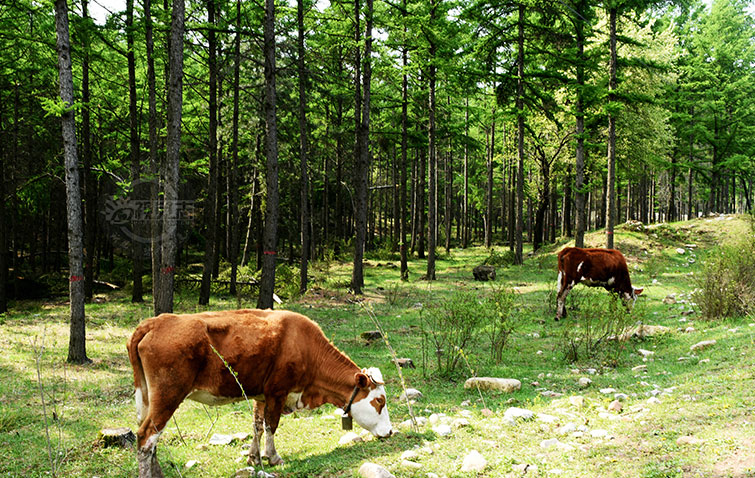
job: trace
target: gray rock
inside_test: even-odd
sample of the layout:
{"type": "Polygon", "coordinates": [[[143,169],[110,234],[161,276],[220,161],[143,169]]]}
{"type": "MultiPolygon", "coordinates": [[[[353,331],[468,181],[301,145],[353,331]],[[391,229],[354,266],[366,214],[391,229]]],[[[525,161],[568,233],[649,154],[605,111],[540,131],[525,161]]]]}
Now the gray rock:
{"type": "Polygon", "coordinates": [[[623,408],[623,404],[618,400],[614,400],[609,404],[608,409],[615,412],[621,412],[623,408]]]}
{"type": "Polygon", "coordinates": [[[691,346],[690,349],[692,351],[697,351],[702,350],[716,344],[716,340],[709,340],[705,341],[699,342],[698,343],[691,346]]]}
{"type": "Polygon", "coordinates": [[[704,443],[704,440],[701,439],[693,436],[681,436],[676,441],[677,445],[691,445],[695,446],[700,445],[704,443]]]}
{"type": "Polygon", "coordinates": [[[449,436],[452,432],[452,430],[450,426],[446,424],[441,424],[432,428],[433,431],[438,435],[442,437],[449,436]]]}
{"type": "Polygon", "coordinates": [[[423,395],[419,390],[412,388],[407,388],[405,392],[401,394],[400,399],[402,401],[408,399],[413,400],[419,399],[423,397],[423,395]]]}
{"type": "Polygon", "coordinates": [[[363,440],[361,437],[354,432],[346,432],[339,440],[339,445],[345,445],[351,443],[358,442],[362,442],[363,440]]]}
{"type": "Polygon", "coordinates": [[[395,478],[395,476],[388,471],[388,470],[377,464],[369,462],[365,462],[359,469],[359,473],[362,477],[367,478],[395,478]]]}
{"type": "Polygon", "coordinates": [[[484,470],[487,465],[487,460],[476,450],[471,450],[465,457],[462,464],[461,471],[464,472],[480,472],[484,470]]]}
{"type": "Polygon", "coordinates": [[[365,340],[370,341],[378,340],[383,338],[382,333],[379,331],[367,331],[361,333],[361,338],[365,340]]]}
{"type": "Polygon", "coordinates": [[[655,354],[655,353],[656,352],[643,349],[638,349],[638,353],[643,357],[649,357],[655,354]]]}
{"type": "Polygon", "coordinates": [[[589,387],[592,383],[591,379],[587,377],[582,377],[578,380],[578,384],[580,388],[585,388],[589,387]]]}
{"type": "Polygon", "coordinates": [[[423,465],[409,460],[402,460],[401,465],[402,467],[417,470],[423,468],[423,465]]]}
{"type": "Polygon", "coordinates": [[[510,393],[521,389],[521,382],[516,379],[511,379],[488,377],[472,377],[465,382],[464,387],[466,389],[478,388],[481,390],[499,390],[506,393],[510,393]]]}
{"type": "Polygon", "coordinates": [[[231,443],[236,439],[234,435],[228,434],[224,434],[214,433],[208,443],[211,445],[227,445],[231,443]]]}
{"type": "Polygon", "coordinates": [[[402,368],[416,368],[411,358],[398,358],[393,361],[402,368]]]}

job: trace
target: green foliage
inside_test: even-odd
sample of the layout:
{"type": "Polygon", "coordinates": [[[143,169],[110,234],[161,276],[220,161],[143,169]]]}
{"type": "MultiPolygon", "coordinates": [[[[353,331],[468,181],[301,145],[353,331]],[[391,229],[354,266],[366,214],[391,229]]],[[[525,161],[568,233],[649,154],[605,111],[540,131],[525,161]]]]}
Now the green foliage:
{"type": "Polygon", "coordinates": [[[498,266],[502,266],[504,267],[512,265],[515,263],[515,255],[513,251],[506,249],[502,252],[498,252],[495,248],[491,248],[488,256],[483,262],[484,265],[498,266]]]}
{"type": "Polygon", "coordinates": [[[710,320],[742,316],[755,313],[755,238],[752,233],[739,239],[735,244],[723,246],[718,254],[713,255],[705,262],[702,274],[696,277],[697,288],[693,296],[694,300],[698,305],[703,317],[710,320]]]}
{"type": "Polygon", "coordinates": [[[598,360],[614,366],[619,362],[619,358],[625,347],[624,342],[617,339],[627,328],[630,323],[644,317],[642,306],[637,303],[632,312],[628,311],[623,300],[617,294],[607,294],[601,290],[582,288],[571,291],[570,298],[574,308],[566,319],[566,323],[558,346],[566,361],[571,363],[583,360],[598,360]]]}
{"type": "Polygon", "coordinates": [[[520,328],[524,321],[524,317],[517,305],[517,294],[511,289],[502,287],[494,289],[489,301],[493,309],[493,316],[491,321],[485,326],[485,330],[490,340],[491,352],[491,356],[497,365],[503,361],[503,351],[509,339],[513,332],[520,328]]]}

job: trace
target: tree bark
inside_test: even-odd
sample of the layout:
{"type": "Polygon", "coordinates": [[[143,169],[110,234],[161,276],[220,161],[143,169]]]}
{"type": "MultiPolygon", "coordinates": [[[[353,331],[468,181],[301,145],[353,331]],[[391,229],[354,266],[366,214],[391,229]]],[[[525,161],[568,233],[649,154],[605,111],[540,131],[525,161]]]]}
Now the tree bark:
{"type": "MultiPolygon", "coordinates": [[[[217,62],[216,58],[217,48],[215,30],[211,27],[208,32],[209,119],[209,136],[208,140],[209,164],[207,196],[204,207],[204,215],[206,231],[203,270],[198,303],[202,305],[208,305],[211,291],[212,274],[218,247],[217,248],[216,209],[218,190],[217,119],[217,62]]],[[[215,26],[215,0],[207,0],[208,22],[211,26],[215,26]]]]}
{"type": "Polygon", "coordinates": [[[610,27],[609,40],[610,50],[609,73],[609,88],[608,101],[611,108],[608,115],[608,156],[607,160],[606,215],[606,248],[610,249],[614,249],[614,228],[616,221],[616,121],[616,115],[613,111],[614,103],[616,100],[615,92],[617,88],[617,80],[616,76],[617,70],[617,34],[616,29],[617,7],[609,8],[609,21],[610,27]]]}
{"type": "MultiPolygon", "coordinates": [[[[67,205],[69,271],[70,325],[69,347],[67,361],[71,363],[84,363],[89,362],[86,352],[83,253],[83,228],[79,171],[77,153],[75,116],[72,108],[62,114],[62,133],[64,152],[67,205]]],[[[65,0],[55,0],[55,18],[57,38],[57,49],[59,69],[60,97],[67,108],[71,108],[73,104],[73,81],[67,4],[65,0]]]]}
{"type": "MultiPolygon", "coordinates": [[[[83,31],[82,90],[82,123],[81,127],[82,141],[82,155],[84,175],[85,209],[85,233],[84,237],[85,245],[85,266],[84,270],[85,282],[85,298],[90,300],[93,294],[94,274],[94,261],[96,245],[97,197],[97,187],[95,178],[92,171],[91,124],[90,118],[89,43],[88,24],[83,31]]],[[[82,0],[82,16],[85,21],[89,18],[88,11],[88,0],[82,0]]]]}
{"type": "MultiPolygon", "coordinates": [[[[437,210],[437,154],[435,117],[436,111],[436,71],[435,60],[436,46],[430,39],[429,52],[429,72],[428,76],[429,90],[428,133],[428,176],[429,180],[428,189],[428,254],[426,280],[435,280],[435,261],[438,223],[437,210]]],[[[437,5],[435,0],[431,1],[430,28],[434,26],[437,5]]]]}
{"type": "Polygon", "coordinates": [[[160,241],[161,233],[161,224],[159,220],[159,192],[161,187],[160,172],[160,166],[158,158],[157,114],[156,101],[156,84],[154,60],[153,22],[151,12],[151,0],[144,0],[147,64],[149,124],[149,155],[150,171],[152,178],[150,186],[150,213],[152,278],[153,308],[157,311],[158,298],[161,291],[159,282],[161,277],[160,271],[161,257],[160,241]]]}
{"type": "Polygon", "coordinates": [[[236,34],[234,40],[234,68],[233,91],[232,134],[230,175],[229,179],[230,187],[230,204],[229,213],[230,220],[228,226],[230,233],[230,242],[228,254],[231,265],[231,271],[229,293],[233,296],[237,296],[237,277],[238,271],[239,237],[238,186],[239,116],[240,65],[241,61],[240,52],[241,28],[241,1],[237,0],[236,5],[236,34]]]}
{"type": "Polygon", "coordinates": [[[485,240],[485,247],[489,249],[492,245],[493,225],[493,211],[494,207],[493,202],[493,171],[493,161],[495,142],[495,107],[493,107],[492,114],[492,120],[490,137],[487,158],[487,179],[486,202],[486,217],[485,240]]]}
{"type": "Polygon", "coordinates": [[[577,45],[577,64],[576,68],[577,86],[576,104],[575,105],[576,126],[575,183],[575,210],[576,215],[575,228],[575,247],[584,247],[584,236],[586,228],[586,193],[584,189],[584,170],[585,166],[584,149],[584,102],[585,74],[584,66],[585,58],[584,48],[585,44],[584,17],[587,8],[586,1],[580,1],[578,16],[575,24],[577,45]]]}
{"type": "MultiPolygon", "coordinates": [[[[8,311],[6,289],[8,281],[7,242],[6,210],[5,189],[6,171],[5,166],[5,142],[0,142],[0,314],[8,311]]],[[[5,134],[5,130],[2,115],[2,109],[0,109],[0,133],[5,134]]]]}
{"type": "Polygon", "coordinates": [[[300,278],[300,293],[304,294],[307,290],[308,284],[308,267],[310,243],[309,189],[309,181],[307,169],[309,151],[306,108],[306,96],[307,78],[304,57],[305,53],[304,36],[304,11],[303,0],[297,0],[297,19],[298,33],[297,54],[299,89],[299,127],[300,139],[299,143],[300,155],[300,211],[301,243],[300,278]]]}
{"type": "Polygon", "coordinates": [[[523,188],[524,176],[524,121],[523,108],[524,82],[523,78],[524,74],[524,18],[525,6],[521,3],[518,8],[518,35],[517,58],[518,65],[517,70],[517,95],[516,99],[517,117],[517,152],[518,160],[516,194],[517,200],[515,242],[515,264],[523,264],[523,240],[524,218],[523,214],[524,202],[524,192],[523,188]]]}
{"type": "MultiPolygon", "coordinates": [[[[137,105],[134,36],[134,0],[127,0],[126,28],[127,48],[127,63],[129,90],[129,133],[131,176],[132,187],[131,194],[132,201],[140,205],[141,189],[139,185],[140,175],[140,144],[138,127],[139,123],[137,105]]],[[[132,303],[143,303],[143,286],[142,282],[143,268],[143,244],[141,240],[142,223],[140,214],[136,214],[132,219],[132,232],[135,237],[131,241],[132,267],[133,276],[132,303]]]]}
{"type": "MultiPolygon", "coordinates": [[[[408,279],[407,236],[407,224],[406,220],[407,210],[407,175],[408,135],[408,75],[407,71],[408,59],[408,47],[404,45],[402,51],[402,95],[401,140],[400,207],[400,279],[406,281],[408,279]]],[[[403,7],[402,14],[405,19],[407,12],[407,0],[403,0],[403,7]]],[[[404,24],[404,32],[405,40],[408,29],[404,24]]]]}
{"type": "Polygon", "coordinates": [[[275,0],[265,0],[264,34],[264,61],[265,91],[263,103],[263,112],[266,124],[265,146],[267,199],[264,230],[263,245],[262,273],[257,307],[261,309],[272,308],[275,280],[279,196],[278,183],[278,146],[276,109],[277,105],[276,88],[276,69],[275,20],[275,0]]]}
{"type": "Polygon", "coordinates": [[[178,202],[179,165],[181,150],[181,128],[183,84],[183,46],[185,7],[184,0],[173,0],[170,36],[167,135],[166,158],[163,169],[163,212],[161,254],[161,272],[159,301],[155,310],[156,314],[172,312],[173,308],[174,280],[177,250],[178,202]]]}
{"type": "Polygon", "coordinates": [[[468,214],[469,186],[469,173],[468,166],[469,156],[468,152],[469,132],[469,99],[467,95],[465,98],[465,139],[464,148],[463,171],[463,177],[464,185],[462,211],[462,248],[467,248],[469,244],[469,219],[468,214]]]}

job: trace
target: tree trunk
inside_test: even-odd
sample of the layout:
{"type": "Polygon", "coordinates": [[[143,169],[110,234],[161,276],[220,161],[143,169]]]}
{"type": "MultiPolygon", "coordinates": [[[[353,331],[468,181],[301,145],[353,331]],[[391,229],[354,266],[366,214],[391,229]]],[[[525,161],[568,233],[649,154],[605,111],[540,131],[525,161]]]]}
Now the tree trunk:
{"type": "MultiPolygon", "coordinates": [[[[134,15],[134,0],[127,0],[126,30],[127,46],[127,61],[129,92],[129,125],[131,177],[132,184],[131,197],[138,205],[141,199],[139,182],[140,178],[140,157],[139,122],[137,104],[133,19],[134,15]]],[[[143,244],[141,240],[142,224],[140,215],[134,215],[131,226],[134,237],[131,241],[133,274],[132,303],[143,303],[143,286],[142,282],[143,268],[143,244]]]]}
{"type": "Polygon", "coordinates": [[[487,155],[487,179],[486,202],[486,217],[485,240],[485,247],[489,249],[492,245],[493,213],[493,161],[495,141],[495,106],[492,112],[492,121],[490,138],[487,155]]]}
{"type": "Polygon", "coordinates": [[[265,145],[267,200],[266,205],[263,246],[262,272],[257,307],[261,309],[272,308],[275,280],[279,196],[278,183],[278,140],[276,110],[277,106],[276,87],[276,69],[275,20],[275,0],[265,0],[264,34],[264,72],[265,80],[263,109],[266,125],[265,145]]]}
{"type": "Polygon", "coordinates": [[[356,294],[361,294],[363,285],[363,258],[366,235],[368,206],[367,201],[367,186],[369,171],[363,163],[362,149],[362,94],[361,87],[362,66],[361,53],[361,9],[359,0],[354,1],[354,33],[355,45],[354,52],[355,56],[354,61],[354,111],[355,139],[354,158],[355,164],[354,171],[355,199],[354,212],[355,224],[354,259],[351,283],[351,289],[356,294]]]}
{"type": "MultiPolygon", "coordinates": [[[[408,76],[407,72],[408,58],[408,47],[404,44],[402,52],[402,105],[401,128],[401,141],[400,208],[400,278],[405,281],[408,280],[407,235],[407,225],[406,221],[407,209],[407,175],[408,135],[408,76]]],[[[403,0],[403,6],[402,13],[405,18],[406,15],[407,0],[403,0]]],[[[404,35],[407,36],[407,28],[405,24],[404,29],[404,35]]]]}
{"type": "Polygon", "coordinates": [[[467,95],[465,98],[465,136],[464,149],[463,172],[464,189],[463,193],[462,216],[462,248],[467,248],[469,244],[469,214],[468,210],[469,190],[469,176],[468,163],[469,157],[468,153],[469,131],[469,99],[467,95]]]}
{"type": "MultiPolygon", "coordinates": [[[[71,363],[85,363],[90,361],[86,355],[85,313],[84,302],[85,298],[83,270],[83,232],[80,183],[77,153],[75,116],[71,108],[62,115],[62,133],[64,152],[67,206],[69,272],[69,291],[71,320],[70,325],[69,348],[67,361],[71,363]]],[[[59,66],[60,98],[69,109],[73,104],[73,80],[70,50],[68,11],[66,0],[55,0],[55,15],[57,38],[57,49],[59,66]]]]}
{"type": "Polygon", "coordinates": [[[183,0],[173,0],[170,36],[167,134],[166,151],[166,158],[163,169],[163,212],[161,254],[161,272],[159,301],[155,311],[156,315],[161,313],[172,312],[173,308],[174,279],[177,249],[179,163],[181,150],[181,129],[183,82],[183,48],[185,5],[183,0]]]}
{"type": "Polygon", "coordinates": [[[585,56],[584,52],[585,40],[583,12],[587,9],[586,2],[582,1],[579,5],[578,17],[576,22],[577,58],[576,74],[577,78],[577,91],[575,108],[576,124],[576,138],[575,183],[575,207],[576,211],[575,242],[575,247],[584,247],[584,236],[586,228],[586,210],[584,184],[584,170],[585,166],[584,149],[584,99],[585,77],[584,66],[585,56]]]}
{"type": "Polygon", "coordinates": [[[207,0],[208,22],[211,27],[208,32],[209,120],[209,135],[208,139],[209,161],[207,197],[204,205],[205,233],[205,246],[202,277],[198,302],[202,305],[208,305],[211,291],[212,274],[218,247],[217,246],[218,239],[216,225],[216,209],[218,190],[218,174],[217,133],[218,129],[217,118],[218,109],[217,102],[217,65],[216,56],[217,52],[216,35],[214,28],[215,24],[215,0],[207,0]]]}
{"type": "Polygon", "coordinates": [[[515,243],[515,264],[523,264],[523,236],[524,218],[523,214],[524,202],[524,192],[523,188],[524,176],[524,121],[523,108],[524,82],[523,78],[524,74],[524,18],[525,6],[521,3],[518,8],[518,45],[517,60],[518,64],[517,95],[516,99],[517,117],[517,150],[518,160],[516,194],[517,198],[516,220],[515,243]]]}
{"type": "Polygon", "coordinates": [[[606,248],[610,249],[614,249],[614,228],[616,221],[616,141],[616,115],[612,110],[613,104],[616,100],[615,92],[617,88],[617,53],[616,49],[617,41],[616,23],[617,17],[617,7],[609,8],[609,22],[610,26],[609,41],[610,49],[609,72],[609,89],[608,100],[609,104],[608,125],[608,147],[607,170],[606,205],[606,220],[605,224],[606,232],[606,248]]]}
{"type": "Polygon", "coordinates": [[[299,95],[300,171],[300,215],[301,237],[300,284],[300,293],[304,295],[308,286],[308,267],[310,243],[309,189],[309,182],[307,169],[308,157],[308,138],[306,110],[306,93],[307,81],[304,58],[305,53],[304,42],[304,11],[303,0],[297,0],[298,48],[298,65],[299,95]]]}
{"type": "Polygon", "coordinates": [[[152,178],[150,189],[151,200],[150,205],[151,253],[152,273],[153,308],[157,311],[158,298],[161,291],[159,282],[161,277],[160,271],[161,257],[160,241],[161,233],[161,226],[158,213],[159,207],[159,192],[161,187],[160,172],[160,166],[158,160],[157,112],[156,107],[156,85],[154,61],[153,23],[151,13],[151,0],[144,0],[146,45],[147,57],[148,100],[149,104],[149,148],[150,170],[152,178]]]}
{"type": "MultiPolygon", "coordinates": [[[[7,302],[6,289],[8,281],[7,242],[6,210],[5,189],[5,182],[6,178],[5,167],[5,143],[3,140],[0,144],[0,314],[7,312],[7,302]]],[[[5,134],[2,115],[2,109],[0,109],[0,134],[5,134]]]]}
{"type": "MultiPolygon", "coordinates": [[[[437,208],[437,155],[435,115],[436,111],[436,67],[434,63],[436,47],[431,39],[428,51],[430,64],[428,78],[429,87],[428,136],[428,177],[429,181],[428,188],[428,254],[426,280],[435,280],[435,262],[438,225],[437,208]]],[[[430,20],[431,28],[434,24],[437,4],[435,0],[431,0],[430,20]]]]}
{"type": "MultiPolygon", "coordinates": [[[[89,52],[89,34],[88,27],[84,28],[83,35],[82,87],[82,122],[81,126],[85,200],[85,233],[84,237],[85,243],[85,266],[84,270],[85,282],[85,297],[90,300],[93,294],[94,272],[94,261],[96,245],[97,197],[95,177],[92,173],[91,128],[90,111],[89,52]]],[[[88,11],[88,0],[82,0],[82,16],[85,21],[89,18],[88,11]]]]}
{"type": "Polygon", "coordinates": [[[239,112],[240,66],[241,60],[240,56],[241,22],[241,1],[237,0],[236,5],[236,33],[234,41],[234,68],[233,91],[232,136],[230,174],[229,180],[230,186],[230,220],[228,226],[230,230],[230,242],[228,254],[231,265],[231,271],[229,293],[233,296],[237,296],[237,285],[239,241],[238,185],[238,160],[239,112]]]}

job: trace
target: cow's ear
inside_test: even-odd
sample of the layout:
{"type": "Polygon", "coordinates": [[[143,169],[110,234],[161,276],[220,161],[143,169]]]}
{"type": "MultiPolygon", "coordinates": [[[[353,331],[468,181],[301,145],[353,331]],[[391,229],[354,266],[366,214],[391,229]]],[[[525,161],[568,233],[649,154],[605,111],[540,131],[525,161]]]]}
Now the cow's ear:
{"type": "Polygon", "coordinates": [[[634,291],[635,295],[640,295],[643,291],[645,289],[641,288],[634,288],[634,291]]]}
{"type": "Polygon", "coordinates": [[[368,386],[369,382],[369,378],[366,374],[362,372],[359,372],[355,374],[355,378],[356,386],[359,388],[365,388],[368,386]]]}

